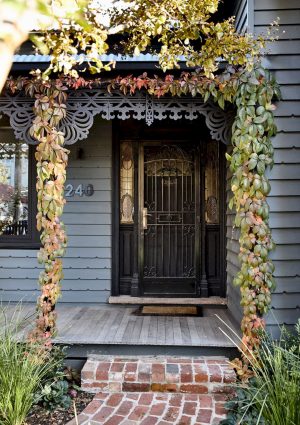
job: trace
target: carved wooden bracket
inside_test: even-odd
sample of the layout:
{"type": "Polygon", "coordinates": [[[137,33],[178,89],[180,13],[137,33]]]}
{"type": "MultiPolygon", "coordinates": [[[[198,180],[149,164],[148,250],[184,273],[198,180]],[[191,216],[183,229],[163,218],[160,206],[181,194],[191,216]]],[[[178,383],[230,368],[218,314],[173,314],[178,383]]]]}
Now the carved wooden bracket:
{"type": "MultiPolygon", "coordinates": [[[[187,96],[179,97],[168,97],[154,98],[144,92],[138,92],[133,95],[125,95],[119,92],[108,93],[105,89],[88,90],[82,89],[75,91],[71,91],[68,98],[66,118],[62,120],[60,130],[65,132],[65,144],[69,145],[87,138],[95,116],[100,115],[103,119],[110,120],[116,118],[123,120],[131,118],[139,120],[145,120],[149,126],[156,120],[162,120],[167,118],[175,120],[182,119],[193,120],[204,115],[206,124],[210,131],[211,137],[226,144],[231,141],[231,126],[233,119],[233,111],[224,111],[210,101],[204,103],[202,99],[187,96]]],[[[34,118],[33,106],[34,100],[23,95],[25,94],[7,95],[0,97],[0,112],[9,116],[11,125],[17,139],[32,144],[36,143],[29,134],[29,129],[34,118]]]]}

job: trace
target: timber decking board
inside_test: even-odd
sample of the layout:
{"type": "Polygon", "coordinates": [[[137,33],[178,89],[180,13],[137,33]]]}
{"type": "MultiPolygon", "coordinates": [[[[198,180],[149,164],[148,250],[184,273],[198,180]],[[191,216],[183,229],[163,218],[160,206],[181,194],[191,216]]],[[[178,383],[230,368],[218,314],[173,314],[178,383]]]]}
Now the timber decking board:
{"type": "MultiPolygon", "coordinates": [[[[134,314],[136,307],[109,306],[105,305],[80,307],[68,305],[58,305],[57,309],[58,317],[58,334],[54,341],[61,344],[102,345],[176,346],[211,347],[231,347],[235,345],[219,330],[219,326],[227,331],[225,327],[215,314],[219,315],[235,332],[239,333],[238,327],[233,324],[226,308],[203,308],[203,317],[161,316],[139,316],[134,314]]],[[[34,305],[21,305],[23,317],[34,312],[34,305]]],[[[7,316],[10,317],[16,306],[10,305],[7,309],[7,316]]],[[[27,333],[28,325],[22,333],[27,333]]]]}

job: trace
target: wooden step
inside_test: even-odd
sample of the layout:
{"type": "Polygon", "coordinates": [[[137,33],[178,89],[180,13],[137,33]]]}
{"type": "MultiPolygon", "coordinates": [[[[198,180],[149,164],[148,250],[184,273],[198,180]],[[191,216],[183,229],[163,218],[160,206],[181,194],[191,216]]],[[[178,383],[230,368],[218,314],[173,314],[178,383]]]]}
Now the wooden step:
{"type": "Polygon", "coordinates": [[[123,295],[121,296],[110,296],[108,300],[109,304],[135,305],[189,305],[216,305],[227,306],[227,298],[216,297],[200,298],[168,297],[169,298],[157,297],[132,297],[128,295],[123,295]]]}

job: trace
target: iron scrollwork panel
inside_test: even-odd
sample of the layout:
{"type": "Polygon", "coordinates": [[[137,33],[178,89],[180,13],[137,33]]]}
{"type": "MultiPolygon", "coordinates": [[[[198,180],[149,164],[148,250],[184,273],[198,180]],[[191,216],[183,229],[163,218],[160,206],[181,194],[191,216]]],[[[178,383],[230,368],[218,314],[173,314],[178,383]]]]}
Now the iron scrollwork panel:
{"type": "Polygon", "coordinates": [[[195,278],[195,226],[196,222],[195,183],[195,169],[193,152],[190,145],[183,148],[178,145],[167,144],[162,146],[145,146],[144,151],[144,202],[148,212],[147,216],[147,228],[144,232],[144,278],[195,278]]]}

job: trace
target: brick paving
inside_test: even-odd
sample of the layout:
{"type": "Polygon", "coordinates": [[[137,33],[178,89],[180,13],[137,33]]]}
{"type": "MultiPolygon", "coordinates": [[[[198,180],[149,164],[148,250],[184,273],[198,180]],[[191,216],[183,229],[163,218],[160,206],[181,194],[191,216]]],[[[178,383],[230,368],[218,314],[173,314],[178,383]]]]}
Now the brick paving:
{"type": "MultiPolygon", "coordinates": [[[[191,357],[187,358],[169,357],[127,357],[97,356],[88,359],[82,371],[81,381],[83,390],[96,394],[94,399],[79,416],[78,423],[82,425],[166,425],[170,424],[179,425],[217,425],[227,415],[224,405],[227,398],[232,392],[232,384],[235,380],[235,375],[225,357],[191,357]]],[[[76,421],[72,420],[68,425],[76,425],[76,421]]]]}
{"type": "MultiPolygon", "coordinates": [[[[216,425],[227,416],[224,406],[226,399],[226,394],[217,394],[211,395],[205,394],[181,394],[159,393],[101,393],[97,394],[93,400],[79,416],[77,421],[81,425],[189,425],[216,425]]],[[[76,425],[75,419],[67,424],[70,425],[76,425]]]]}

